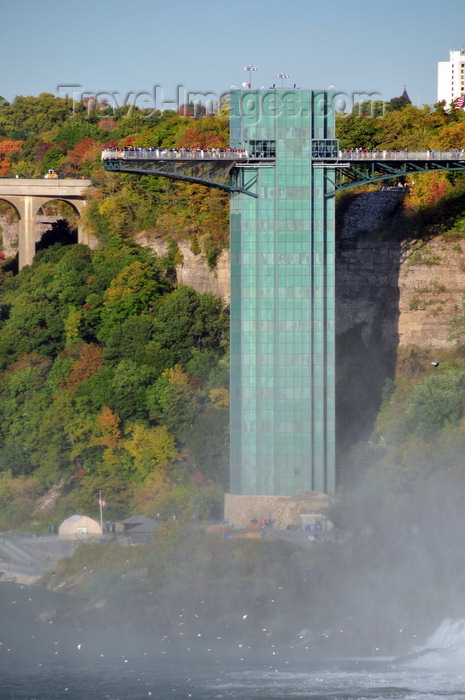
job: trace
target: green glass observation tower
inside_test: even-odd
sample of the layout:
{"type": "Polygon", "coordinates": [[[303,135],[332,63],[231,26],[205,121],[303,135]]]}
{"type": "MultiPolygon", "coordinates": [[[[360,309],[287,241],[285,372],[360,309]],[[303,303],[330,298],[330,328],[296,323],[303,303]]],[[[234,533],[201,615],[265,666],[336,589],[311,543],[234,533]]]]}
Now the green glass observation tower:
{"type": "Polygon", "coordinates": [[[244,90],[231,91],[231,148],[245,151],[249,157],[246,162],[237,164],[231,174],[240,193],[234,194],[231,201],[231,494],[289,496],[309,490],[333,493],[335,489],[335,415],[334,238],[335,232],[334,197],[325,195],[334,193],[334,168],[312,168],[312,158],[337,156],[332,92],[295,89],[244,90]]]}
{"type": "Polygon", "coordinates": [[[102,154],[105,170],[168,177],[223,189],[231,194],[231,487],[224,501],[233,519],[246,521],[248,511],[258,514],[264,501],[253,496],[286,497],[308,491],[335,492],[335,334],[334,303],[335,281],[335,235],[334,194],[338,190],[423,172],[465,171],[465,159],[459,151],[404,153],[381,151],[366,155],[339,151],[335,136],[334,93],[327,90],[271,89],[231,91],[231,149],[180,149],[173,151],[139,148],[105,149],[102,154]]]}

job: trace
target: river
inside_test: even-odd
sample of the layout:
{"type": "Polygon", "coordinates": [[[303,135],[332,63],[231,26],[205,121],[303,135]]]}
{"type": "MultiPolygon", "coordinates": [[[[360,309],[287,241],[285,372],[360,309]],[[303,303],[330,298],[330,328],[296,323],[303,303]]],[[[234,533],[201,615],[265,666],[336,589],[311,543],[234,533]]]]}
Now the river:
{"type": "Polygon", "coordinates": [[[274,700],[280,698],[307,698],[322,700],[437,700],[465,698],[465,620],[445,620],[439,629],[404,658],[341,658],[316,656],[304,647],[274,646],[255,647],[218,640],[206,642],[201,638],[188,639],[129,633],[122,630],[83,629],[70,622],[58,622],[60,609],[70,605],[70,598],[31,587],[2,583],[0,587],[0,700],[102,700],[136,700],[140,698],[209,700],[215,698],[274,700]]]}

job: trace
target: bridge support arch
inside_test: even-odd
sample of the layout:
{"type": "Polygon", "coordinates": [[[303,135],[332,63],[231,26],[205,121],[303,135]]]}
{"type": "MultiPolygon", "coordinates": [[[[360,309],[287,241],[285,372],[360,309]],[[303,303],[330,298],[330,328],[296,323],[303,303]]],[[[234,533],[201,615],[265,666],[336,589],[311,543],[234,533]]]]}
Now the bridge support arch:
{"type": "MultiPolygon", "coordinates": [[[[60,200],[70,204],[81,217],[86,205],[84,192],[91,182],[87,180],[72,180],[68,181],[52,180],[46,180],[2,179],[0,183],[0,198],[15,208],[19,217],[19,228],[18,263],[19,269],[32,263],[35,255],[35,228],[37,215],[41,207],[52,200],[60,200]]],[[[89,244],[89,239],[81,223],[78,223],[78,242],[89,244]]]]}
{"type": "MultiPolygon", "coordinates": [[[[13,206],[19,214],[19,227],[18,262],[19,270],[26,265],[32,264],[35,254],[36,218],[41,207],[51,200],[51,197],[22,196],[18,197],[11,196],[7,198],[3,197],[2,199],[13,206]]],[[[85,200],[79,201],[68,200],[65,198],[59,198],[72,206],[77,212],[81,216],[86,203],[85,200]]],[[[81,223],[77,226],[78,232],[78,243],[87,243],[88,241],[81,223]]]]}

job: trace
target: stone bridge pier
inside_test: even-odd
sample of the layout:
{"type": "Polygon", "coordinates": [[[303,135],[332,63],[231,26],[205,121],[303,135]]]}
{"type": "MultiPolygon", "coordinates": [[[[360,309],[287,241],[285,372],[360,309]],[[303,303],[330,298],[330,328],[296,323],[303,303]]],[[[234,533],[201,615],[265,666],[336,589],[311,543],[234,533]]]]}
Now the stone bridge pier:
{"type": "MultiPolygon", "coordinates": [[[[71,205],[80,217],[86,204],[85,191],[90,186],[90,180],[76,180],[18,179],[2,178],[0,182],[0,199],[10,204],[16,211],[19,221],[18,263],[19,269],[33,262],[35,251],[35,228],[37,215],[41,207],[49,201],[58,199],[71,205]]],[[[88,244],[89,240],[80,222],[78,228],[78,242],[88,244]]]]}

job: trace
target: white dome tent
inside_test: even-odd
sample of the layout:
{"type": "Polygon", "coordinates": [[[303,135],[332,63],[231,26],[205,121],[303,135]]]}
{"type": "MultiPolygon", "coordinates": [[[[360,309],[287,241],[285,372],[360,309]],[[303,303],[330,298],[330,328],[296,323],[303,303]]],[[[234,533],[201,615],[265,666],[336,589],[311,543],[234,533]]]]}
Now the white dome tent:
{"type": "Polygon", "coordinates": [[[102,535],[102,528],[98,522],[87,516],[75,514],[65,519],[58,528],[58,536],[76,539],[86,539],[86,538],[98,535],[102,535]]]}

